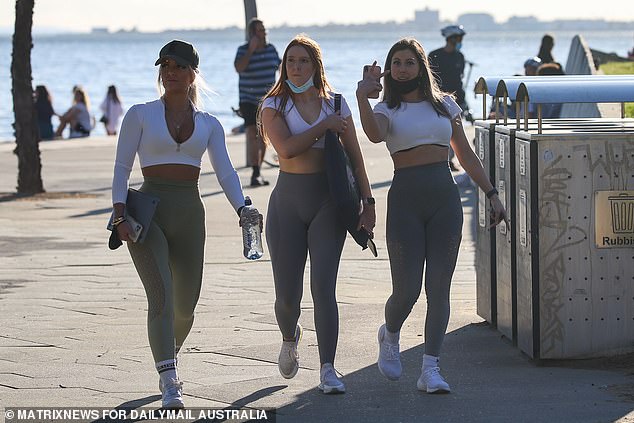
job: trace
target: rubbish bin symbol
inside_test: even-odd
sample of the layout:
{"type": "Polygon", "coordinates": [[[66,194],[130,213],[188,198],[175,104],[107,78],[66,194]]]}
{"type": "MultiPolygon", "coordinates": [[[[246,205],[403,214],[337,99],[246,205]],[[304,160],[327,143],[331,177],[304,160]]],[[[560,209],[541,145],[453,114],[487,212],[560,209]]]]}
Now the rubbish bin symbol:
{"type": "Polygon", "coordinates": [[[615,234],[634,233],[634,196],[629,195],[626,193],[622,193],[617,196],[612,196],[608,197],[610,204],[612,219],[612,229],[615,234]]]}

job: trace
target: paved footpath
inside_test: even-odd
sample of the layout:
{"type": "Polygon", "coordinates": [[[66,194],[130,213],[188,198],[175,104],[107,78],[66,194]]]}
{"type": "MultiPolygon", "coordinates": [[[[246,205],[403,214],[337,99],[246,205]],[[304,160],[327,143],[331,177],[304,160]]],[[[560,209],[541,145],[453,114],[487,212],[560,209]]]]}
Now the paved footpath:
{"type": "MultiPolygon", "coordinates": [[[[349,237],[341,263],[337,294],[340,307],[340,334],[336,365],[347,387],[346,395],[324,396],[316,388],[320,376],[312,307],[307,277],[300,321],[306,330],[300,346],[301,368],[296,378],[287,381],[279,375],[276,362],[281,340],[273,312],[274,295],[269,255],[254,263],[241,258],[241,233],[236,219],[207,162],[204,166],[201,187],[207,212],[207,243],[204,284],[193,330],[179,359],[187,407],[276,407],[278,422],[444,422],[448,421],[517,422],[634,422],[634,367],[609,360],[559,363],[555,366],[536,366],[476,315],[473,227],[474,190],[461,188],[465,217],[463,240],[451,295],[452,312],[441,361],[443,372],[453,389],[451,395],[433,396],[415,390],[423,352],[424,299],[419,300],[402,331],[403,379],[390,383],[378,373],[376,333],[391,286],[385,239],[386,198],[393,168],[384,145],[373,145],[364,139],[362,144],[377,205],[378,224],[376,230],[379,259],[359,250],[349,237]]],[[[110,210],[110,187],[115,139],[100,138],[42,143],[43,178],[47,194],[41,197],[6,200],[15,187],[18,164],[10,143],[0,144],[0,345],[0,408],[38,406],[160,407],[160,398],[146,335],[146,299],[125,247],[109,252],[105,227],[110,210]]],[[[228,146],[236,166],[244,163],[243,137],[229,137],[228,146]]],[[[271,187],[244,190],[264,212],[271,187]]],[[[264,168],[263,175],[274,183],[277,169],[264,168]]],[[[240,179],[246,184],[251,170],[239,168],[240,179]]],[[[140,170],[134,169],[131,180],[133,185],[141,182],[140,170]]]]}

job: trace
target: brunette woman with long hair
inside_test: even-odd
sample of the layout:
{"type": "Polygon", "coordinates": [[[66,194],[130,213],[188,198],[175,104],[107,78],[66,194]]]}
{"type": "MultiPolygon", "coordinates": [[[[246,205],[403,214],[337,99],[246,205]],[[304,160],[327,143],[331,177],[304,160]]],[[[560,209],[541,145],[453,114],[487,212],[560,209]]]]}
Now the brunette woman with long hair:
{"type": "Polygon", "coordinates": [[[425,322],[425,349],[421,375],[417,383],[418,389],[429,393],[450,392],[450,387],[439,372],[439,356],[449,317],[449,292],[460,245],[463,219],[460,195],[448,164],[448,148],[452,146],[460,163],[492,202],[492,223],[495,225],[506,219],[505,211],[478,158],[471,149],[464,132],[460,116],[461,110],[452,97],[439,89],[430,69],[427,56],[421,44],[413,38],[404,38],[394,44],[388,53],[385,64],[384,87],[373,75],[374,68],[359,83],[356,93],[363,128],[370,141],[377,143],[385,141],[392,158],[395,170],[388,196],[387,217],[387,242],[392,278],[392,293],[385,306],[385,323],[378,330],[379,351],[378,368],[384,376],[392,380],[400,378],[402,371],[399,348],[400,329],[421,294],[423,273],[425,268],[425,289],[427,300],[427,312],[425,322]],[[373,109],[368,102],[368,94],[384,88],[383,98],[373,109]]]}
{"type": "Polygon", "coordinates": [[[306,36],[298,35],[290,42],[283,55],[280,78],[265,97],[260,107],[261,127],[264,139],[272,144],[279,156],[280,174],[269,201],[266,236],[271,256],[276,293],[275,312],[283,340],[278,363],[279,371],[284,378],[293,378],[299,369],[299,356],[297,347],[302,335],[302,328],[299,322],[304,270],[308,253],[311,260],[311,291],[314,303],[314,317],[320,361],[320,378],[319,389],[325,394],[345,392],[345,386],[337,376],[334,367],[339,321],[335,290],[339,263],[346,235],[346,228],[340,220],[329,190],[325,171],[324,136],[327,130],[338,132],[352,163],[365,204],[359,225],[371,233],[375,224],[374,203],[350,111],[346,101],[342,98],[341,111],[335,113],[332,89],[326,78],[319,44],[306,36]]]}

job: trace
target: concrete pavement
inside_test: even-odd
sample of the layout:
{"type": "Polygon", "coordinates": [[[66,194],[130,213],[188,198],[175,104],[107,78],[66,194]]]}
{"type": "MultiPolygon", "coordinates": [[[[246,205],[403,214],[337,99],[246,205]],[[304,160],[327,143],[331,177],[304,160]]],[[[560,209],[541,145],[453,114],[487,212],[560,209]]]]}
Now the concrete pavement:
{"type": "MultiPolygon", "coordinates": [[[[398,383],[385,380],[376,367],[376,330],[382,322],[383,305],[391,290],[385,238],[386,199],[393,168],[384,145],[374,145],[362,138],[361,142],[377,205],[378,224],[375,233],[380,258],[374,258],[348,238],[341,263],[337,291],[340,308],[340,333],[336,365],[347,387],[346,395],[324,396],[315,388],[319,381],[319,366],[307,269],[300,321],[306,330],[300,346],[301,368],[296,378],[287,381],[279,375],[276,362],[281,340],[273,312],[274,292],[268,253],[261,261],[249,262],[241,256],[241,231],[208,163],[204,163],[201,190],[207,211],[207,243],[204,284],[193,330],[180,357],[179,371],[183,380],[187,407],[276,407],[278,422],[348,422],[493,421],[634,422],[634,366],[617,361],[561,362],[554,366],[536,366],[476,315],[473,228],[474,189],[461,188],[465,215],[463,240],[452,288],[452,312],[440,366],[453,391],[450,395],[432,396],[416,391],[423,351],[424,298],[419,301],[403,328],[401,341],[404,375],[398,383]]],[[[160,407],[160,397],[146,334],[146,299],[126,249],[108,251],[106,224],[110,211],[110,191],[115,139],[106,137],[41,143],[45,195],[19,199],[9,197],[15,186],[18,165],[10,143],[0,145],[0,306],[2,321],[0,332],[0,407],[55,406],[160,407]]],[[[229,151],[237,167],[244,162],[243,138],[228,137],[229,151]]],[[[264,212],[272,186],[244,190],[264,212]]],[[[277,170],[265,167],[262,174],[274,184],[277,170]]],[[[243,183],[247,185],[250,169],[238,170],[243,183]]],[[[133,186],[142,180],[138,167],[131,176],[133,186]]]]}

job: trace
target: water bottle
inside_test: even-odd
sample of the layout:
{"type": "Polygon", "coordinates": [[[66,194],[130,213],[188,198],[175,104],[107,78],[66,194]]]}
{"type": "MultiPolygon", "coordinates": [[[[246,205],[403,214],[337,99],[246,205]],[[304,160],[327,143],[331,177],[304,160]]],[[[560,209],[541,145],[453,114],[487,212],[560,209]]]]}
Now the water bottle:
{"type": "Polygon", "coordinates": [[[243,242],[243,253],[246,258],[250,260],[257,260],[263,256],[263,249],[261,236],[259,212],[252,204],[250,197],[246,196],[245,199],[245,205],[241,211],[243,242]]]}

